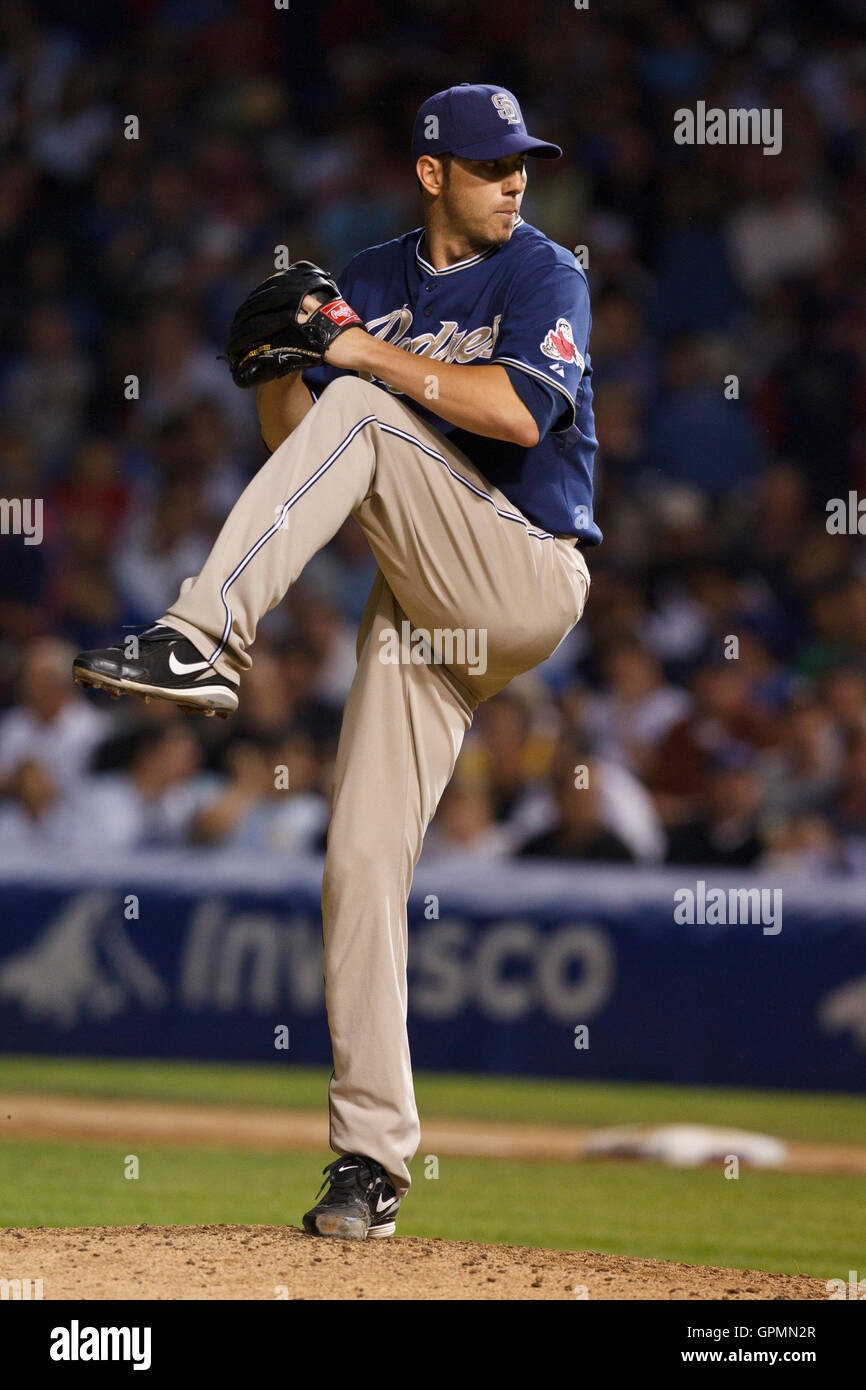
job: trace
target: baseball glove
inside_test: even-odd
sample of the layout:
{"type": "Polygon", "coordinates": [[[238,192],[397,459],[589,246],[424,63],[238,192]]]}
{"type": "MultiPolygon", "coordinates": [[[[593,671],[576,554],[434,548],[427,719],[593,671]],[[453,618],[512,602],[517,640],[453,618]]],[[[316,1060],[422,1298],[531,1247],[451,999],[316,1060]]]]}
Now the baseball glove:
{"type": "Polygon", "coordinates": [[[364,327],[363,322],[342,297],[335,281],[322,269],[307,261],[300,261],[266,279],[254,289],[235,313],[230,329],[226,354],[219,357],[228,361],[234,383],[242,388],[250,388],[322,362],[327,346],[348,327],[364,327]],[[319,301],[319,306],[300,324],[298,318],[304,298],[309,294],[319,301]]]}

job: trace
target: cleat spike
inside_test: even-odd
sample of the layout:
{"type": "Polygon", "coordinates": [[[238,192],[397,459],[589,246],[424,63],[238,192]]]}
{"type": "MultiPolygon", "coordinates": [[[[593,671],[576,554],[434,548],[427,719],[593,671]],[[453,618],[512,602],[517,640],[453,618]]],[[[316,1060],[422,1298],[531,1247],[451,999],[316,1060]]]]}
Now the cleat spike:
{"type": "Polygon", "coordinates": [[[205,716],[206,717],[211,718],[215,716],[216,712],[214,709],[208,708],[203,711],[205,716]]]}

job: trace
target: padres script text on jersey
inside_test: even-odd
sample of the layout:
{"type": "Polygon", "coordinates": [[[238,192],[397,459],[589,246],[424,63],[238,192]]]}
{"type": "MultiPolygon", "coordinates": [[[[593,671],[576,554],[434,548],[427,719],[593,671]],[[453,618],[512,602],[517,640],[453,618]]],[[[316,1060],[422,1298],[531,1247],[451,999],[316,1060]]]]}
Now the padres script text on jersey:
{"type": "MultiPolygon", "coordinates": [[[[422,227],[358,254],[338,278],[340,290],[374,335],[434,361],[459,363],[486,362],[504,365],[514,387],[538,424],[540,442],[531,449],[466,432],[436,415],[435,411],[405,397],[405,404],[451,440],[531,521],[553,533],[579,536],[583,545],[596,545],[602,538],[592,511],[593,464],[597,446],[592,409],[591,364],[588,349],[591,319],[587,279],[570,252],[518,217],[510,240],[437,272],[426,257],[422,227]]],[[[344,371],[325,365],[305,370],[303,379],[315,396],[344,371]]]]}

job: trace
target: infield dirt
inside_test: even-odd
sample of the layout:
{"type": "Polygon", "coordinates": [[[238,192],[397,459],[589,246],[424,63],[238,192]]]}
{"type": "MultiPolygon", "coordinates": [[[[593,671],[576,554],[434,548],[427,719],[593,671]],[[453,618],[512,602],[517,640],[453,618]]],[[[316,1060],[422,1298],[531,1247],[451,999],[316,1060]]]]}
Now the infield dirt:
{"type": "Polygon", "coordinates": [[[606,1255],[404,1237],[366,1242],[314,1240],[292,1226],[134,1226],[133,1227],[3,1230],[0,1234],[0,1267],[6,1277],[41,1277],[44,1299],[264,1300],[281,1298],[309,1300],[573,1300],[577,1298],[631,1300],[827,1300],[826,1284],[819,1279],[606,1255]]]}
{"type": "MultiPolygon", "coordinates": [[[[257,1150],[316,1152],[328,1150],[328,1123],[325,1108],[314,1111],[186,1104],[182,1103],[0,1093],[0,1133],[4,1139],[60,1139],[90,1142],[111,1141],[246,1148],[257,1150]]],[[[589,1131],[571,1126],[448,1119],[423,1120],[422,1146],[438,1154],[570,1162],[588,1157],[583,1150],[589,1131]]],[[[791,1172],[837,1172],[866,1176],[866,1146],[790,1141],[782,1167],[791,1172]]]]}

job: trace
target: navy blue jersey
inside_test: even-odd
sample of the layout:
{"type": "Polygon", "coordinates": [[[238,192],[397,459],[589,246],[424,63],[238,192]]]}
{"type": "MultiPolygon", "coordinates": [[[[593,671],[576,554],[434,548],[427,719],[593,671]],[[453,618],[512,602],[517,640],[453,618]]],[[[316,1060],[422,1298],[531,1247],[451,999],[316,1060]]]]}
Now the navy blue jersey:
{"type": "MultiPolygon", "coordinates": [[[[596,545],[603,537],[593,518],[593,466],[597,444],[594,427],[589,346],[591,319],[587,279],[571,253],[519,218],[509,241],[437,272],[426,258],[423,227],[357,254],[338,278],[339,290],[372,334],[401,348],[447,363],[499,363],[505,368],[514,387],[537,423],[540,443],[529,449],[463,430],[436,415],[434,410],[405,397],[405,404],[442,433],[535,524],[553,533],[579,536],[583,545],[596,545]]],[[[303,378],[315,396],[344,371],[324,364],[304,371],[303,378]]]]}

